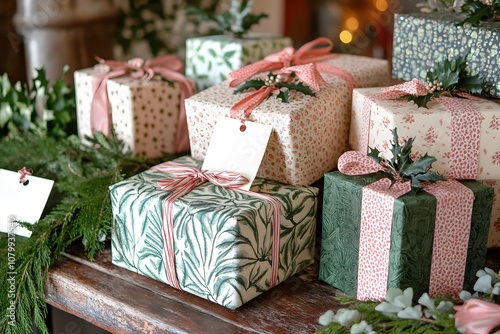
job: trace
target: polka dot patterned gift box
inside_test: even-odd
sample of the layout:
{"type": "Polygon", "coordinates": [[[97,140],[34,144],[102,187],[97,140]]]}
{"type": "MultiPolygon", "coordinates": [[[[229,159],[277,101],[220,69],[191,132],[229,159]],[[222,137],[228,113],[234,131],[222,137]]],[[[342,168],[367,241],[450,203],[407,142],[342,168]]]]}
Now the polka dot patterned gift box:
{"type": "Polygon", "coordinates": [[[471,74],[479,74],[485,77],[488,86],[487,93],[500,98],[500,22],[482,22],[479,27],[473,27],[469,25],[457,26],[465,17],[454,13],[433,12],[431,13],[396,14],[394,26],[392,73],[395,78],[408,81],[415,78],[425,81],[427,72],[446,59],[454,59],[468,54],[468,64],[471,74]]]}
{"type": "MultiPolygon", "coordinates": [[[[150,81],[144,81],[127,77],[121,77],[108,80],[107,91],[112,119],[112,124],[118,138],[124,141],[126,150],[130,150],[142,156],[153,158],[162,156],[162,152],[173,153],[175,149],[175,141],[181,100],[179,84],[175,83],[171,84],[166,82],[154,79],[150,81]]],[[[92,85],[93,78],[98,74],[93,68],[76,71],[74,75],[76,91],[78,132],[79,136],[91,135],[91,105],[93,96],[92,85]]]]}

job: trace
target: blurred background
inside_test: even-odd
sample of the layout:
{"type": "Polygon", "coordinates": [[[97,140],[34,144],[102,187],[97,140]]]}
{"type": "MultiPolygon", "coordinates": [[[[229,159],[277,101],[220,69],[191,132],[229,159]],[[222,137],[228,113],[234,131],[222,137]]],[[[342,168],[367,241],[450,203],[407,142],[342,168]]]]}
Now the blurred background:
{"type": "MultiPolygon", "coordinates": [[[[220,12],[229,6],[229,0],[1,0],[0,8],[0,73],[7,73],[12,81],[28,81],[35,68],[45,67],[51,82],[61,77],[63,64],[69,65],[70,71],[95,65],[95,56],[125,60],[134,57],[150,58],[161,54],[176,54],[182,58],[186,38],[208,34],[210,26],[205,23],[190,22],[184,14],[185,6],[197,6],[214,13],[220,12]]],[[[425,0],[255,0],[253,12],[257,13],[264,12],[270,15],[254,31],[290,36],[297,47],[318,36],[327,36],[335,42],[334,52],[356,54],[391,59],[393,18],[394,13],[415,12],[417,3],[425,0]]],[[[73,75],[68,75],[67,79],[70,83],[73,75]]]]}

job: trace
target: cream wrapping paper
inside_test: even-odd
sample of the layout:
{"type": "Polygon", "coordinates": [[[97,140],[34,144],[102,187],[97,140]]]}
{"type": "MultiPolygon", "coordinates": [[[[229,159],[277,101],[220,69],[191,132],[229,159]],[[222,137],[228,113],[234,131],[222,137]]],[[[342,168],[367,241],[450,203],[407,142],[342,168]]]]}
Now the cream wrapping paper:
{"type": "MultiPolygon", "coordinates": [[[[351,94],[345,81],[335,75],[321,74],[327,83],[323,85],[315,97],[306,96],[301,93],[292,92],[289,103],[283,103],[273,96],[263,102],[252,111],[249,120],[274,126],[271,137],[257,176],[284,183],[298,185],[309,185],[322,177],[324,173],[335,168],[339,156],[347,150],[351,103],[351,94]]],[[[234,88],[229,87],[226,81],[197,94],[186,100],[186,114],[188,123],[191,151],[192,156],[197,159],[204,159],[216,121],[221,116],[229,116],[231,107],[245,97],[249,93],[233,94],[234,88]]],[[[352,55],[338,55],[333,59],[324,61],[324,63],[342,68],[350,72],[357,82],[359,87],[372,87],[388,84],[389,78],[388,61],[352,55]]]]}

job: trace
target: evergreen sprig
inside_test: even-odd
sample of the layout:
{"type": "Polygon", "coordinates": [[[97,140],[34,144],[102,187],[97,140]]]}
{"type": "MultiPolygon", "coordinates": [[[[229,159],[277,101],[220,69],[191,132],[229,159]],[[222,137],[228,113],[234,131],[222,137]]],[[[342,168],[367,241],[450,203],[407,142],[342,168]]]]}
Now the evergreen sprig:
{"type": "Polygon", "coordinates": [[[385,169],[381,172],[386,177],[390,179],[392,183],[411,181],[412,190],[416,191],[421,188],[421,182],[434,182],[445,179],[442,176],[430,170],[432,163],[436,161],[435,157],[428,156],[427,153],[423,156],[414,161],[411,157],[411,153],[414,138],[409,138],[403,141],[402,146],[399,142],[399,139],[396,128],[391,131],[393,135],[392,146],[390,150],[392,154],[391,160],[380,157],[380,151],[375,148],[369,148],[368,156],[381,165],[385,169]]]}
{"type": "Polygon", "coordinates": [[[192,6],[186,7],[186,14],[192,18],[201,21],[216,22],[217,28],[212,32],[215,34],[221,34],[228,33],[237,38],[241,38],[245,36],[252,26],[258,24],[261,19],[269,17],[266,13],[254,14],[250,13],[253,6],[253,0],[231,0],[231,5],[228,11],[226,11],[219,15],[214,14],[197,7],[192,6]]]}
{"type": "Polygon", "coordinates": [[[426,85],[429,91],[427,95],[423,96],[409,95],[402,96],[409,101],[413,101],[419,107],[423,107],[427,108],[427,103],[434,98],[438,98],[442,95],[446,95],[459,98],[461,93],[480,94],[484,88],[485,81],[483,77],[478,75],[470,75],[467,69],[467,63],[466,56],[461,56],[451,61],[447,59],[442,63],[437,64],[435,69],[427,72],[427,81],[426,85]]]}
{"type": "MultiPolygon", "coordinates": [[[[19,237],[15,238],[15,298],[0,298],[0,333],[30,333],[32,326],[32,319],[41,333],[49,333],[45,324],[47,312],[45,301],[44,286],[47,280],[49,267],[59,259],[68,246],[77,241],[81,240],[90,260],[103,249],[105,240],[109,234],[112,225],[111,205],[109,197],[109,186],[130,175],[134,175],[159,161],[147,161],[137,158],[130,153],[122,153],[123,143],[115,138],[108,138],[101,134],[97,134],[92,138],[87,138],[93,146],[86,146],[74,136],[57,140],[51,137],[26,136],[1,140],[0,151],[0,168],[16,170],[23,166],[28,166],[34,170],[34,175],[55,180],[56,196],[49,199],[52,210],[34,225],[19,223],[33,232],[30,238],[19,237]],[[7,310],[12,300],[15,306],[15,327],[9,324],[10,320],[7,310]]],[[[0,264],[0,277],[7,277],[7,272],[14,271],[7,266],[8,235],[0,233],[0,258],[5,260],[0,264]]],[[[7,296],[10,288],[10,283],[4,280],[0,284],[0,296],[7,296]]]]}
{"type": "Polygon", "coordinates": [[[465,0],[461,8],[463,12],[467,13],[467,17],[462,21],[458,25],[470,24],[475,27],[479,26],[481,21],[490,20],[500,20],[500,0],[465,0]]]}
{"type": "MultiPolygon", "coordinates": [[[[283,102],[288,103],[289,101],[290,91],[294,90],[310,96],[315,96],[315,92],[311,88],[300,81],[296,80],[289,81],[282,78],[281,75],[270,72],[267,76],[265,80],[260,78],[248,80],[244,83],[240,85],[234,90],[233,94],[238,94],[250,90],[257,90],[265,86],[273,86],[277,88],[280,92],[275,96],[283,102]]],[[[290,77],[291,79],[295,78],[293,72],[290,77]]]]}
{"type": "Polygon", "coordinates": [[[66,66],[64,69],[63,79],[58,80],[51,86],[47,79],[44,68],[36,70],[36,75],[32,80],[31,85],[17,83],[12,85],[6,73],[0,79],[0,138],[8,136],[15,136],[18,134],[30,133],[40,136],[52,136],[60,138],[66,137],[69,133],[68,129],[72,122],[75,118],[76,112],[75,100],[73,91],[63,80],[67,73],[68,69],[66,66]]]}

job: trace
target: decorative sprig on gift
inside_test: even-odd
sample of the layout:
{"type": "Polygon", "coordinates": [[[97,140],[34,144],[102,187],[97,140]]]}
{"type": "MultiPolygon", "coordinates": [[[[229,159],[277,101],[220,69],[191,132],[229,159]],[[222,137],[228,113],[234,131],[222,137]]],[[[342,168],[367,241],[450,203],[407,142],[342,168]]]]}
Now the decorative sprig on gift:
{"type": "Polygon", "coordinates": [[[500,20],[500,0],[465,0],[461,7],[462,11],[467,13],[467,17],[458,24],[461,25],[468,23],[475,27],[479,25],[481,21],[490,20],[500,20]]]}
{"type": "Polygon", "coordinates": [[[462,56],[451,61],[447,59],[442,63],[438,64],[435,69],[427,72],[427,80],[425,84],[429,94],[423,96],[409,95],[402,96],[409,101],[413,101],[419,107],[423,107],[427,108],[427,103],[434,98],[438,98],[442,95],[446,95],[454,97],[460,97],[461,94],[480,94],[484,88],[485,81],[483,77],[478,75],[470,75],[467,68],[466,56],[462,56]]]}
{"type": "Polygon", "coordinates": [[[380,172],[392,181],[392,185],[396,182],[402,182],[411,181],[412,190],[416,191],[421,189],[421,182],[433,182],[445,180],[442,176],[430,170],[431,166],[437,159],[426,154],[414,161],[411,157],[412,146],[415,138],[411,138],[404,140],[402,145],[400,145],[396,127],[392,130],[393,136],[392,146],[390,150],[392,157],[390,160],[380,157],[380,151],[375,148],[369,148],[368,156],[381,165],[384,170],[380,172]]]}
{"type": "Polygon", "coordinates": [[[266,13],[254,14],[250,13],[253,6],[253,0],[231,0],[231,5],[229,10],[219,15],[215,15],[197,7],[186,7],[186,13],[187,15],[202,21],[210,21],[217,24],[218,28],[214,29],[214,33],[219,34],[230,34],[237,38],[243,38],[253,25],[254,25],[259,23],[261,19],[269,17],[266,13]]]}
{"type": "MultiPolygon", "coordinates": [[[[290,91],[294,90],[310,96],[315,96],[315,92],[310,87],[306,85],[302,82],[298,80],[294,73],[289,74],[291,75],[274,74],[270,71],[265,79],[260,78],[249,80],[239,86],[234,90],[233,94],[241,93],[251,89],[257,90],[265,86],[272,86],[276,87],[279,91],[277,98],[281,99],[282,102],[288,103],[290,96],[290,91]]],[[[273,94],[271,93],[269,97],[273,94]]]]}

